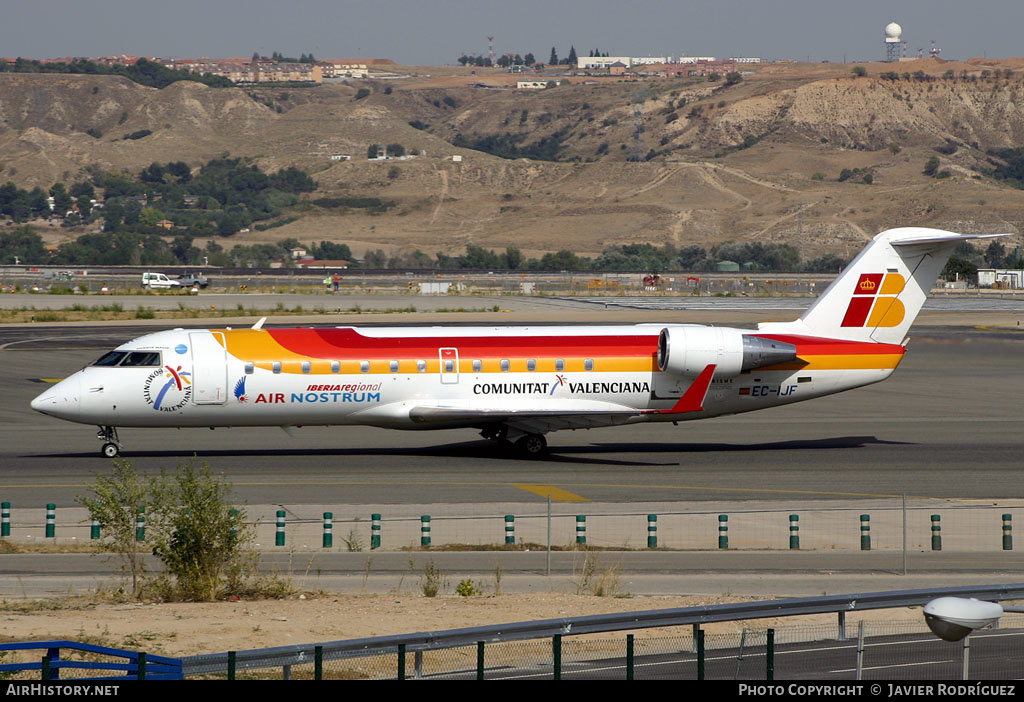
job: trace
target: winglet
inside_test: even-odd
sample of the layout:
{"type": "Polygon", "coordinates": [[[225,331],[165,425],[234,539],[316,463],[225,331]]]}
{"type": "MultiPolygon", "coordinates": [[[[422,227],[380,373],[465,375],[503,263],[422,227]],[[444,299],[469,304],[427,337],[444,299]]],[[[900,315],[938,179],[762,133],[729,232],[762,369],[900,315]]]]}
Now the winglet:
{"type": "Polygon", "coordinates": [[[686,392],[670,410],[659,410],[657,414],[675,414],[699,411],[703,410],[703,403],[708,391],[716,368],[716,364],[709,364],[697,377],[686,392]]]}

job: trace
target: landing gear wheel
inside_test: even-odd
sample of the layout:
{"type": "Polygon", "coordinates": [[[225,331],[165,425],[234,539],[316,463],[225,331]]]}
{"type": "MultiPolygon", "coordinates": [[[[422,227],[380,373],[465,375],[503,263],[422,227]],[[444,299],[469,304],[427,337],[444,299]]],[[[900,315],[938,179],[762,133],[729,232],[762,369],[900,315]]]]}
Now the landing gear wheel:
{"type": "Polygon", "coordinates": [[[104,442],[101,451],[101,455],[107,458],[116,458],[120,453],[121,447],[117,433],[116,427],[106,426],[101,426],[97,434],[97,438],[104,442]]]}
{"type": "Polygon", "coordinates": [[[515,447],[519,453],[530,458],[535,458],[541,456],[547,450],[547,444],[544,435],[540,434],[527,434],[518,439],[515,443],[515,447]]]}

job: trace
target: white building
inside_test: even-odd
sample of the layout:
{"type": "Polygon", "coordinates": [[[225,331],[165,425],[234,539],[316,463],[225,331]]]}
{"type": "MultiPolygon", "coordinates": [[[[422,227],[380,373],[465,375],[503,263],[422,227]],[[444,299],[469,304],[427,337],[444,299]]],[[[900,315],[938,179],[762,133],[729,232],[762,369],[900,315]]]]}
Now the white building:
{"type": "Polygon", "coordinates": [[[604,57],[577,57],[578,69],[582,70],[591,69],[606,69],[616,62],[620,62],[627,66],[632,66],[632,59],[629,57],[612,57],[606,56],[604,57]]]}
{"type": "Polygon", "coordinates": [[[712,56],[685,56],[678,59],[677,63],[684,64],[695,64],[701,62],[712,62],[716,61],[716,58],[712,56]]]}
{"type": "Polygon", "coordinates": [[[1024,270],[1002,269],[978,269],[978,287],[989,287],[998,286],[1002,288],[1013,289],[1019,289],[1024,288],[1024,270]]]}

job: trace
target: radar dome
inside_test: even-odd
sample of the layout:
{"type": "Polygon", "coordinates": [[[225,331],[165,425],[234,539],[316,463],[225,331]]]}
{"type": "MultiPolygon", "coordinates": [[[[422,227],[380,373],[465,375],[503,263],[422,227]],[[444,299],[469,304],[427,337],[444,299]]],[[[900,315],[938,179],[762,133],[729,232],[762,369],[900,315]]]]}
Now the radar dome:
{"type": "Polygon", "coordinates": [[[887,39],[898,39],[902,33],[902,29],[900,25],[894,22],[888,24],[885,28],[885,35],[887,39]]]}

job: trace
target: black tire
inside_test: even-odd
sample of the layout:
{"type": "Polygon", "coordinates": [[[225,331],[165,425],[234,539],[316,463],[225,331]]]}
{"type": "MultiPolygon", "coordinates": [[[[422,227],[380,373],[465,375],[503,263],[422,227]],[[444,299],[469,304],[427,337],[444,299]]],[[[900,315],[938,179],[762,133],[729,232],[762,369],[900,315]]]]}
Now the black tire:
{"type": "Polygon", "coordinates": [[[541,434],[528,434],[516,440],[515,445],[518,452],[523,455],[530,458],[535,458],[545,454],[547,447],[546,438],[541,434]]]}
{"type": "Polygon", "coordinates": [[[117,444],[110,442],[106,442],[103,446],[101,450],[102,455],[107,458],[114,458],[118,456],[120,452],[120,448],[117,444]]]}

